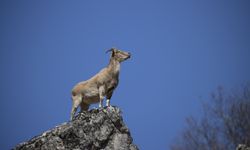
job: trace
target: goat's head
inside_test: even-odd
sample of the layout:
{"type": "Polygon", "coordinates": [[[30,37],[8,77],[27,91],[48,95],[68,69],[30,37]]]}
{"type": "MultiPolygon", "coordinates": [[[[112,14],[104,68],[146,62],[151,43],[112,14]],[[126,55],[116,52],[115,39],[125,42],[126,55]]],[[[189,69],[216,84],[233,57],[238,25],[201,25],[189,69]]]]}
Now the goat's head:
{"type": "Polygon", "coordinates": [[[124,61],[131,57],[131,54],[128,52],[123,51],[115,48],[112,48],[106,52],[112,52],[111,57],[120,62],[124,61]]]}

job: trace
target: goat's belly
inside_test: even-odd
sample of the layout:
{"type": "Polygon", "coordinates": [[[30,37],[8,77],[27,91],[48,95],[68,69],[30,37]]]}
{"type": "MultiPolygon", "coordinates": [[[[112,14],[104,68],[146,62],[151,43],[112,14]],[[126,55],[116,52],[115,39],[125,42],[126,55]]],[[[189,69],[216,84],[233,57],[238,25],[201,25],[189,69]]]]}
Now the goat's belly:
{"type": "Polygon", "coordinates": [[[89,97],[83,100],[85,103],[89,104],[98,103],[99,101],[99,96],[94,96],[96,97],[89,97]]]}
{"type": "Polygon", "coordinates": [[[89,90],[84,92],[84,94],[83,101],[88,104],[96,103],[99,102],[99,94],[98,90],[93,89],[89,89],[89,90]]]}
{"type": "Polygon", "coordinates": [[[89,98],[99,96],[99,94],[98,90],[87,90],[89,91],[84,91],[84,94],[83,92],[84,97],[89,98]]]}

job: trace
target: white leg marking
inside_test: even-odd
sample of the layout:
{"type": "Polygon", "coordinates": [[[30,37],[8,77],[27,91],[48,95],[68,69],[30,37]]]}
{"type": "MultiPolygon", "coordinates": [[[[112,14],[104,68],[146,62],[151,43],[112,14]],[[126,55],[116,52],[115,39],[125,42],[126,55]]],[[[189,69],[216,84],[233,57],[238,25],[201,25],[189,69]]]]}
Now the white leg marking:
{"type": "Polygon", "coordinates": [[[110,107],[110,99],[107,99],[106,102],[106,106],[109,107],[110,107]]]}

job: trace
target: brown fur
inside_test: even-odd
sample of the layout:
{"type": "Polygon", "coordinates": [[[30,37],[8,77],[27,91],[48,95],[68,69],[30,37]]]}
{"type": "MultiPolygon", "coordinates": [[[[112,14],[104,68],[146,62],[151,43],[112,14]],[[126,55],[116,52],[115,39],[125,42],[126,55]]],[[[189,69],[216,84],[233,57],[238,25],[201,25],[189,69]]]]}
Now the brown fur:
{"type": "Polygon", "coordinates": [[[71,120],[72,120],[78,106],[81,106],[81,111],[85,111],[88,110],[90,104],[97,103],[99,102],[99,107],[102,107],[102,102],[105,96],[107,99],[107,106],[110,106],[109,102],[112,96],[114,90],[117,86],[119,82],[119,78],[120,64],[121,62],[126,60],[126,59],[130,58],[130,53],[124,52],[120,50],[113,48],[110,51],[112,52],[110,60],[109,65],[103,69],[97,74],[88,80],[78,83],[72,90],[72,98],[73,104],[71,112],[71,120]]]}

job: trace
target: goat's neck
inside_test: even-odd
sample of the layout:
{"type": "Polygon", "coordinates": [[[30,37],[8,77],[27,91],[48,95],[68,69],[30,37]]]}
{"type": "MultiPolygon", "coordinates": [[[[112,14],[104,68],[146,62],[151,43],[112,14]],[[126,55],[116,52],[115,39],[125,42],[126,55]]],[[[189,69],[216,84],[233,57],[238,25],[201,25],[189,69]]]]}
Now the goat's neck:
{"type": "Polygon", "coordinates": [[[111,57],[108,67],[108,68],[111,72],[111,74],[118,77],[119,76],[120,68],[120,62],[115,59],[116,58],[111,57]]]}

